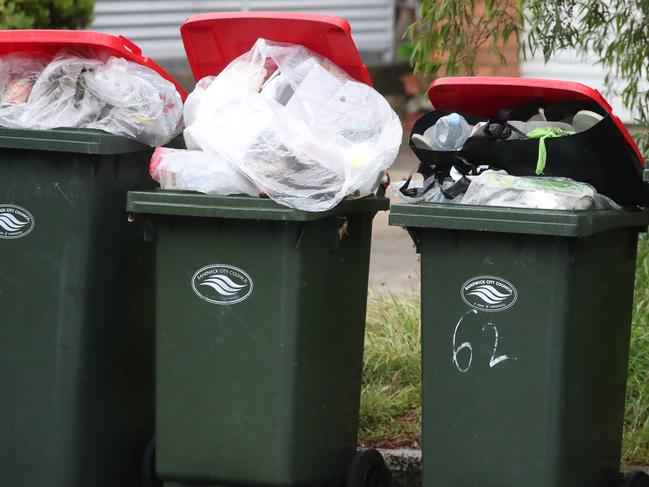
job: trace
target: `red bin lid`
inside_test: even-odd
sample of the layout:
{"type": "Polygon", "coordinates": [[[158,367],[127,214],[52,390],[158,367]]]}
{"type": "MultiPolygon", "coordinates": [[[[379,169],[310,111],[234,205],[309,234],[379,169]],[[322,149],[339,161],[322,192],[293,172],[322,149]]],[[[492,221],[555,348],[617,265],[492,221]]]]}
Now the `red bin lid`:
{"type": "Polygon", "coordinates": [[[173,83],[184,101],[187,96],[187,92],[171,75],[151,59],[143,55],[139,46],[123,36],[115,36],[100,32],[77,30],[0,30],[0,55],[21,52],[33,53],[37,55],[53,55],[60,50],[66,48],[87,48],[113,56],[123,58],[147,67],[156,72],[164,78],[173,83]]]}
{"type": "Polygon", "coordinates": [[[272,41],[299,44],[325,57],[343,69],[352,77],[371,86],[371,79],[367,68],[363,63],[351,35],[351,28],[347,21],[339,17],[315,14],[276,12],[229,12],[192,15],[180,28],[188,60],[197,81],[206,76],[219,74],[230,62],[249,50],[258,38],[264,38],[272,41]]]}
{"type": "Polygon", "coordinates": [[[612,111],[611,107],[598,91],[580,83],[556,80],[508,77],[468,77],[446,77],[435,80],[430,86],[428,92],[429,99],[436,109],[457,111],[476,116],[496,116],[502,108],[523,104],[534,99],[541,99],[547,105],[562,101],[589,101],[597,103],[609,114],[620,132],[638,158],[640,163],[644,165],[644,158],[639,148],[622,122],[612,111]]]}

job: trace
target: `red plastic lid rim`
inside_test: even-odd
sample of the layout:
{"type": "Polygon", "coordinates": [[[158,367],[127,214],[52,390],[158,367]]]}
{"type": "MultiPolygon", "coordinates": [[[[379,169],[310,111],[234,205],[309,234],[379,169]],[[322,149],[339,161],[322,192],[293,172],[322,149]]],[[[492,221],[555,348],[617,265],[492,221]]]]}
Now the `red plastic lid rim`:
{"type": "Polygon", "coordinates": [[[477,116],[495,116],[502,108],[524,103],[535,98],[542,98],[547,105],[561,101],[574,100],[592,101],[601,106],[612,118],[616,126],[638,158],[640,164],[644,165],[644,158],[639,148],[622,122],[612,111],[611,107],[598,91],[580,83],[568,81],[528,78],[476,76],[477,77],[444,77],[433,81],[428,90],[428,96],[435,109],[454,110],[477,116]]]}
{"type": "Polygon", "coordinates": [[[166,71],[154,61],[148,57],[143,55],[139,46],[125,37],[112,35],[100,32],[81,30],[2,30],[0,34],[0,55],[21,52],[31,52],[52,55],[64,48],[87,48],[113,56],[123,58],[149,68],[174,84],[183,101],[187,98],[187,91],[166,71]]]}
{"type": "Polygon", "coordinates": [[[273,41],[299,44],[327,58],[354,78],[371,86],[372,82],[367,68],[363,63],[351,35],[351,29],[347,21],[339,17],[315,14],[280,12],[256,12],[234,12],[199,14],[191,17],[181,26],[181,33],[188,60],[196,81],[211,75],[217,75],[232,61],[249,50],[259,37],[273,41]]]}

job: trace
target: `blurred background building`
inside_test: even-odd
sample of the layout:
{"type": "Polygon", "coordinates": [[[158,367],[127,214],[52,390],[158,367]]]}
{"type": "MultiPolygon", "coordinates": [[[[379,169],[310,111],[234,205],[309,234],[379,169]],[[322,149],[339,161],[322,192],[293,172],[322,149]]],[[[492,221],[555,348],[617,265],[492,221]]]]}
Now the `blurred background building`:
{"type": "MultiPolygon", "coordinates": [[[[353,36],[366,63],[374,68],[372,74],[380,91],[392,93],[402,87],[402,77],[408,69],[403,59],[399,59],[396,48],[406,27],[411,22],[419,4],[419,0],[96,0],[94,29],[128,37],[139,45],[147,55],[159,61],[188,86],[191,82],[179,33],[179,25],[191,14],[213,12],[259,10],[291,11],[329,14],[346,18],[351,23],[353,36]]],[[[486,51],[479,56],[475,72],[479,75],[519,76],[560,79],[580,82],[605,92],[605,71],[589,57],[578,57],[574,52],[566,51],[554,57],[546,64],[540,55],[524,59],[519,56],[519,45],[514,41],[503,51],[508,64],[503,65],[492,55],[486,51]]],[[[624,108],[620,98],[609,94],[606,98],[611,101],[615,112],[627,123],[633,122],[633,114],[624,108]]]]}
{"type": "Polygon", "coordinates": [[[184,60],[184,53],[179,33],[179,24],[192,14],[214,12],[258,10],[288,11],[336,15],[347,19],[352,26],[354,38],[367,63],[393,62],[395,26],[395,0],[132,0],[97,0],[95,10],[96,18],[91,28],[110,33],[124,35],[140,45],[145,53],[156,59],[168,61],[184,60]]]}

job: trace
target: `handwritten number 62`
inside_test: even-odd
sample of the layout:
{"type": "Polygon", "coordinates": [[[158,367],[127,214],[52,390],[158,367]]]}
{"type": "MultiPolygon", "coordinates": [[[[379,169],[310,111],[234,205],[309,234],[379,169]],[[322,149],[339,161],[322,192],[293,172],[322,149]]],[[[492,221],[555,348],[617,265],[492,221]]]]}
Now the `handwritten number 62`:
{"type": "MultiPolygon", "coordinates": [[[[463,320],[468,314],[477,314],[477,310],[470,310],[459,319],[455,327],[453,335],[453,351],[452,360],[457,369],[462,373],[466,373],[470,370],[473,360],[473,347],[471,343],[467,341],[457,344],[457,335],[463,320]],[[463,360],[464,366],[460,362],[460,353],[464,350],[468,350],[468,359],[463,360]]],[[[501,363],[507,360],[516,358],[503,354],[497,355],[499,336],[498,328],[493,323],[489,322],[481,328],[484,333],[489,329],[493,330],[494,340],[493,348],[488,367],[492,368],[501,363]]]]}

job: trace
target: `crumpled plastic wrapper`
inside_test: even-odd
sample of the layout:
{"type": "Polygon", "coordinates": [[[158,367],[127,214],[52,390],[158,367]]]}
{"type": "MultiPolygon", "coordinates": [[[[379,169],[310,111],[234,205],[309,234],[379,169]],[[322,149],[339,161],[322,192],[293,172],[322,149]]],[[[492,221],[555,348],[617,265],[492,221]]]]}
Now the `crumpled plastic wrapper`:
{"type": "Polygon", "coordinates": [[[218,155],[202,151],[176,149],[160,147],[155,150],[151,160],[150,173],[153,179],[161,184],[162,188],[174,190],[192,190],[208,194],[225,195],[238,195],[259,196],[259,191],[253,183],[226,160],[218,159],[218,155]]]}
{"type": "Polygon", "coordinates": [[[212,84],[215,78],[214,76],[208,76],[200,80],[199,80],[194,89],[189,95],[185,101],[183,112],[183,117],[185,125],[188,126],[192,125],[196,119],[196,114],[207,88],[212,84]]]}
{"type": "MultiPolygon", "coordinates": [[[[317,212],[331,209],[346,197],[362,197],[372,193],[383,172],[395,161],[402,138],[402,124],[385,99],[370,87],[353,79],[345,72],[326,59],[298,45],[280,44],[260,38],[250,51],[233,61],[214,80],[203,80],[189,99],[185,112],[187,128],[184,133],[187,148],[213,154],[214,172],[224,171],[225,161],[254,183],[258,190],[281,204],[301,210],[317,212]]],[[[204,187],[200,191],[215,193],[204,187]]]]}
{"type": "MultiPolygon", "coordinates": [[[[121,58],[109,57],[106,61],[85,57],[66,51],[60,53],[39,72],[25,102],[9,103],[0,107],[0,126],[44,130],[59,128],[86,128],[103,130],[112,134],[126,136],[152,146],[165,144],[179,134],[182,129],[182,100],[174,85],[149,68],[121,58]]],[[[16,78],[27,84],[33,79],[35,71],[16,78]]],[[[6,77],[5,65],[0,63],[0,81],[6,77]]],[[[10,96],[10,91],[6,88],[2,92],[3,99],[10,96]]]]}

